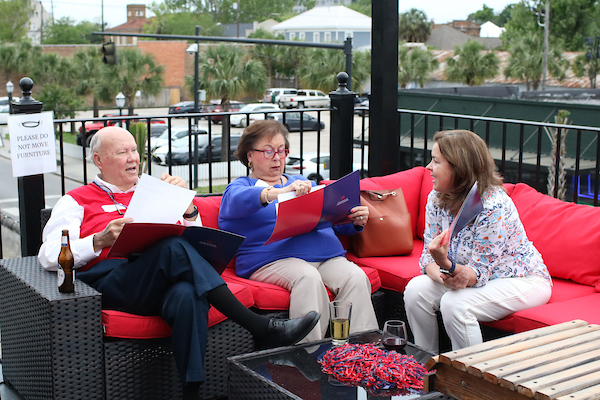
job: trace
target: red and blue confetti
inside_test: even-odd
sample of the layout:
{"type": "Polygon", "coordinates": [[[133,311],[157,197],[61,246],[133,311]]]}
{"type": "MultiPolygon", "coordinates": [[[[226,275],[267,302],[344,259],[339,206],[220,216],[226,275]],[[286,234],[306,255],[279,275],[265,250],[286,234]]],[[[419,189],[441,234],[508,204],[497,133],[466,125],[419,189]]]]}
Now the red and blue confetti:
{"type": "Polygon", "coordinates": [[[404,355],[393,351],[384,350],[373,344],[348,344],[333,348],[326,352],[320,361],[323,372],[328,374],[338,381],[345,384],[360,385],[373,394],[383,390],[391,390],[397,393],[423,393],[423,377],[428,372],[423,364],[416,361],[413,356],[404,355]]]}

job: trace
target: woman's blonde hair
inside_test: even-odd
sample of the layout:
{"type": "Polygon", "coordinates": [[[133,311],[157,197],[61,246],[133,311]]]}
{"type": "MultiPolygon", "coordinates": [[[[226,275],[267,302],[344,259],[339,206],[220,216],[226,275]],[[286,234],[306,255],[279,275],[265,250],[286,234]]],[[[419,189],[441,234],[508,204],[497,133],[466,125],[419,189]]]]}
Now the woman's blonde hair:
{"type": "Polygon", "coordinates": [[[448,209],[453,213],[457,212],[473,184],[477,181],[479,193],[482,197],[484,192],[491,187],[496,186],[502,187],[503,181],[496,167],[495,162],[484,140],[476,134],[467,130],[449,130],[437,132],[434,136],[433,141],[438,144],[440,152],[453,168],[453,183],[454,191],[450,194],[440,194],[439,205],[448,209]]]}

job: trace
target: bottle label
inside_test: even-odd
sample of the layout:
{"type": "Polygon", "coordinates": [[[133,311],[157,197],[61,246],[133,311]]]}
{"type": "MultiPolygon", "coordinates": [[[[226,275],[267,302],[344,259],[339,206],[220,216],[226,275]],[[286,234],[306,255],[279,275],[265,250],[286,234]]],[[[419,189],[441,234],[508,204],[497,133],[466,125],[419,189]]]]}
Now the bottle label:
{"type": "Polygon", "coordinates": [[[65,274],[63,269],[59,263],[57,271],[58,284],[59,288],[64,283],[65,279],[65,274]]]}

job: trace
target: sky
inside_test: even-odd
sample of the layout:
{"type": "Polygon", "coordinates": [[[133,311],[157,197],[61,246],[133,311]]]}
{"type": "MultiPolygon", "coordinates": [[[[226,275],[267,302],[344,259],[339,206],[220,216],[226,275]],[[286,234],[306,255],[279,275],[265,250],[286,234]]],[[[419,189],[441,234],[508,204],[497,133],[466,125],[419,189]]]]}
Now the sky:
{"type": "MultiPolygon", "coordinates": [[[[77,22],[84,20],[101,23],[102,5],[104,9],[104,20],[108,27],[114,27],[126,22],[126,4],[145,4],[149,6],[154,0],[42,0],[43,6],[49,13],[53,13],[55,19],[68,16],[77,22]]],[[[413,8],[424,11],[429,19],[433,19],[435,23],[443,23],[466,19],[469,14],[482,9],[484,4],[493,9],[497,13],[501,12],[508,4],[517,3],[519,0],[463,0],[459,1],[437,0],[427,0],[413,1],[399,0],[399,12],[403,13],[413,8]]],[[[153,16],[151,12],[147,12],[147,16],[153,16]]]]}

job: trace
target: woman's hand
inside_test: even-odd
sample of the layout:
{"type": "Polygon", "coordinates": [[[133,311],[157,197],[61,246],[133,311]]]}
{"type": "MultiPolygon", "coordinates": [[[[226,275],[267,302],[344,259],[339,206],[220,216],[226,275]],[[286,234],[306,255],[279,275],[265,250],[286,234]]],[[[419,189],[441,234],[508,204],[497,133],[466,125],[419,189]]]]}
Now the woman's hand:
{"type": "Polygon", "coordinates": [[[309,193],[312,188],[312,185],[310,181],[300,180],[296,180],[286,187],[291,191],[295,191],[296,195],[298,196],[303,195],[309,193]]]}
{"type": "Polygon", "coordinates": [[[165,173],[162,174],[160,178],[161,180],[174,185],[187,189],[187,184],[185,180],[180,177],[176,176],[172,176],[165,172],[165,173]]]}
{"type": "Polygon", "coordinates": [[[133,222],[133,218],[121,218],[110,221],[107,225],[101,232],[94,234],[93,241],[94,251],[97,252],[104,248],[112,246],[115,242],[120,234],[122,230],[124,225],[127,223],[133,222]]]}
{"type": "Polygon", "coordinates": [[[467,266],[463,265],[456,265],[453,275],[442,274],[441,278],[445,287],[455,290],[462,289],[472,286],[477,282],[477,277],[473,269],[467,266]]]}
{"type": "Polygon", "coordinates": [[[437,236],[429,243],[428,248],[437,265],[441,268],[448,270],[450,269],[452,265],[450,260],[448,258],[448,244],[442,245],[443,239],[447,233],[447,230],[444,230],[441,234],[437,236]]]}
{"type": "Polygon", "coordinates": [[[353,208],[352,208],[348,217],[352,220],[354,225],[359,226],[365,226],[368,220],[369,214],[369,210],[367,206],[358,206],[353,208]]]}

